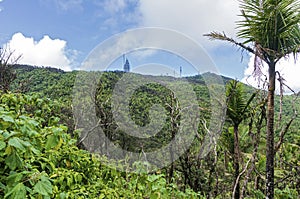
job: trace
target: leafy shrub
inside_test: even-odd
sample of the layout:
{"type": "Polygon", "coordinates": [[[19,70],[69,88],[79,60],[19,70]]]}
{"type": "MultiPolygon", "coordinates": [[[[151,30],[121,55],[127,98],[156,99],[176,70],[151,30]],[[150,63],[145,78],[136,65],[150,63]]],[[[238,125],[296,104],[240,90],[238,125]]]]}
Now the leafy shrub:
{"type": "Polygon", "coordinates": [[[104,157],[98,157],[86,151],[77,148],[75,139],[71,138],[70,134],[67,134],[67,127],[59,124],[59,118],[52,115],[52,108],[55,107],[55,103],[46,99],[41,99],[30,96],[18,94],[5,94],[0,96],[0,188],[0,198],[7,198],[21,199],[26,198],[118,198],[122,197],[129,198],[198,198],[197,194],[190,190],[182,192],[178,189],[176,185],[167,183],[163,174],[157,175],[137,174],[120,172],[115,168],[108,167],[104,157]]]}

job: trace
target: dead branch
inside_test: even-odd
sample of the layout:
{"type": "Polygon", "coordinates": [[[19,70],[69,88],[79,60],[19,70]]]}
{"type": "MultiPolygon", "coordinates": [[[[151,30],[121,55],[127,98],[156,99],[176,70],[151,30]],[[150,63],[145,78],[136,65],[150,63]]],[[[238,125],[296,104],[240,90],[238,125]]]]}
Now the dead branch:
{"type": "Polygon", "coordinates": [[[11,84],[16,78],[16,72],[14,71],[13,70],[14,65],[16,64],[21,57],[22,56],[15,57],[17,58],[12,58],[14,51],[10,51],[8,48],[2,49],[4,48],[0,48],[0,90],[6,92],[8,91],[11,84]]]}
{"type": "MultiPolygon", "coordinates": [[[[297,94],[294,100],[293,101],[293,105],[292,103],[294,113],[292,117],[290,119],[280,131],[279,140],[275,146],[274,150],[275,154],[280,148],[280,147],[284,141],[284,138],[290,127],[293,121],[296,119],[297,115],[297,111],[295,107],[295,101],[297,100],[298,96],[297,94]]],[[[295,94],[296,94],[294,90],[289,87],[289,86],[284,83],[285,79],[282,77],[278,71],[275,72],[279,75],[278,80],[280,83],[280,107],[279,118],[279,122],[281,121],[282,117],[282,110],[283,92],[283,87],[285,86],[291,91],[295,94]]]]}
{"type": "Polygon", "coordinates": [[[279,76],[277,80],[279,81],[280,85],[280,107],[278,119],[278,124],[280,124],[282,119],[282,108],[283,104],[282,106],[283,99],[284,87],[284,83],[285,79],[280,75],[279,71],[276,71],[276,72],[278,75],[279,76]]]}
{"type": "Polygon", "coordinates": [[[247,162],[244,169],[242,169],[244,170],[240,172],[236,180],[232,194],[232,199],[234,199],[235,194],[237,186],[239,182],[240,177],[245,173],[252,158],[250,158],[247,162]]]}
{"type": "Polygon", "coordinates": [[[282,144],[284,140],[284,138],[290,127],[292,123],[297,116],[297,113],[294,113],[294,114],[290,120],[286,124],[282,129],[280,133],[279,140],[275,146],[275,147],[274,151],[276,155],[276,153],[280,148],[280,147],[282,144]]]}
{"type": "Polygon", "coordinates": [[[89,135],[91,133],[98,127],[101,126],[100,121],[101,123],[101,119],[99,119],[96,125],[89,130],[87,132],[78,142],[77,145],[80,145],[89,135]]]}
{"type": "Polygon", "coordinates": [[[266,118],[266,112],[264,107],[267,100],[263,99],[263,103],[261,107],[261,113],[260,118],[256,125],[257,127],[257,132],[255,138],[256,139],[253,139],[254,146],[254,150],[251,159],[251,165],[247,172],[246,176],[245,177],[241,193],[240,198],[240,199],[244,198],[244,196],[248,182],[250,175],[255,168],[255,163],[257,159],[257,153],[260,140],[260,135],[262,127],[263,120],[266,118]]]}

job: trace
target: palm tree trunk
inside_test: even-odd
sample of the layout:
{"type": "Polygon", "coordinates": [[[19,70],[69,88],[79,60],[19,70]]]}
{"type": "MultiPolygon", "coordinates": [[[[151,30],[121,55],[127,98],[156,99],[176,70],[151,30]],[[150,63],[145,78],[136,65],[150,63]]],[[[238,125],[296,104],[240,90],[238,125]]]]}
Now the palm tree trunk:
{"type": "Polygon", "coordinates": [[[235,176],[234,185],[235,188],[234,193],[234,199],[239,199],[240,197],[240,191],[239,174],[239,163],[240,157],[239,140],[239,132],[238,125],[234,125],[234,167],[235,173],[234,178],[235,176]]]}
{"type": "Polygon", "coordinates": [[[269,65],[269,83],[268,96],[267,117],[267,138],[266,159],[266,198],[269,199],[273,199],[274,197],[274,104],[275,84],[275,75],[276,77],[275,70],[275,62],[271,62],[269,65]]]}

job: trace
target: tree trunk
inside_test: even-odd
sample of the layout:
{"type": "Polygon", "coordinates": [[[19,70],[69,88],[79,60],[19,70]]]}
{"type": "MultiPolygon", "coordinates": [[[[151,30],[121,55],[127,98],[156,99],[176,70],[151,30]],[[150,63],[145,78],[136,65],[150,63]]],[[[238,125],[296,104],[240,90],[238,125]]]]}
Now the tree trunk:
{"type": "Polygon", "coordinates": [[[273,199],[274,197],[274,104],[275,84],[275,75],[276,77],[275,70],[275,62],[271,62],[269,65],[269,83],[268,96],[267,117],[267,134],[266,163],[266,198],[269,199],[273,199]]]}
{"type": "Polygon", "coordinates": [[[233,190],[234,192],[234,197],[235,199],[239,199],[240,197],[240,191],[239,174],[239,163],[240,157],[239,140],[239,134],[238,125],[235,124],[234,127],[234,168],[235,172],[234,177],[235,177],[234,184],[235,190],[233,190]]]}

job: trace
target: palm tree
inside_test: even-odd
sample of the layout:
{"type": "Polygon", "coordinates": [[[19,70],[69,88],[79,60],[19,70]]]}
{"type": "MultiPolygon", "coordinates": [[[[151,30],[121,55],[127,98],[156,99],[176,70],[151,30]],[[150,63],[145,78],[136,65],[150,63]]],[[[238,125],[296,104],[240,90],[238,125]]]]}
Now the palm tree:
{"type": "Polygon", "coordinates": [[[266,155],[267,159],[266,164],[266,198],[274,198],[274,98],[275,90],[276,68],[276,64],[279,60],[292,54],[295,58],[300,51],[300,4],[299,0],[240,0],[241,15],[242,20],[238,22],[238,38],[243,39],[243,42],[238,42],[222,33],[214,32],[204,35],[211,38],[230,42],[243,49],[255,55],[255,71],[260,68],[262,61],[268,65],[268,93],[267,116],[267,146],[266,155]]]}
{"type": "Polygon", "coordinates": [[[246,101],[245,94],[243,90],[242,84],[235,80],[231,80],[227,85],[226,93],[227,99],[227,115],[228,117],[231,121],[233,125],[234,131],[234,154],[233,163],[235,172],[234,177],[235,177],[234,184],[233,194],[233,198],[238,199],[240,198],[239,173],[240,152],[239,143],[239,127],[242,121],[248,118],[250,112],[249,111],[249,106],[251,102],[254,98],[256,94],[255,92],[251,97],[250,97],[248,101],[246,101]]]}

